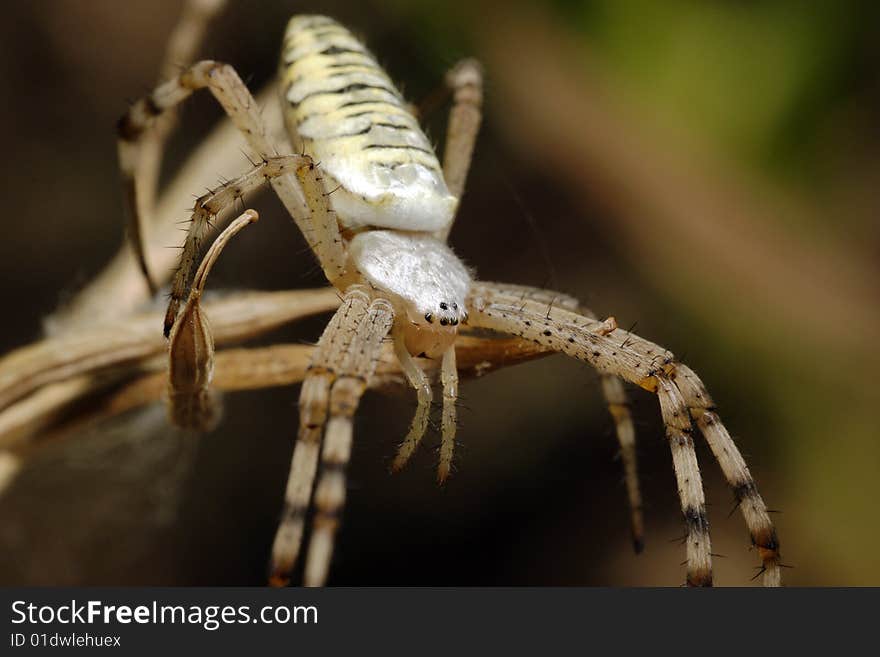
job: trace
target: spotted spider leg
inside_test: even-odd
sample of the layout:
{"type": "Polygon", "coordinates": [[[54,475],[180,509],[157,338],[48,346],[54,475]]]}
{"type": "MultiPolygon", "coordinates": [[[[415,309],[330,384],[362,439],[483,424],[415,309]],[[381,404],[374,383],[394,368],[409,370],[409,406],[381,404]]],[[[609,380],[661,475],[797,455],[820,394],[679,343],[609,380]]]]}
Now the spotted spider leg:
{"type": "MultiPolygon", "coordinates": [[[[630,403],[625,391],[622,380],[618,377],[607,373],[599,373],[600,389],[615,426],[615,435],[617,439],[630,512],[630,526],[634,552],[641,553],[644,547],[644,530],[643,507],[639,481],[635,428],[630,409],[630,403]]],[[[599,321],[597,316],[590,310],[579,304],[575,310],[592,320],[599,321]]]]}
{"type": "Polygon", "coordinates": [[[325,580],[332,551],[333,539],[345,496],[345,471],[351,447],[352,418],[360,397],[375,369],[381,350],[381,343],[390,330],[393,319],[391,305],[384,299],[371,300],[366,286],[353,285],[346,291],[341,305],[325,329],[312,355],[308,372],[302,386],[299,403],[299,432],[292,459],[281,520],[273,543],[269,581],[272,586],[286,586],[300,553],[307,511],[317,470],[322,436],[326,425],[322,458],[324,465],[315,494],[316,517],[306,566],[305,581],[306,585],[321,585],[325,580]]]}
{"type": "MultiPolygon", "coordinates": [[[[719,464],[746,522],[752,544],[756,547],[762,560],[761,573],[765,586],[779,586],[781,582],[781,570],[778,539],[766,506],[739,450],[716,412],[716,407],[704,384],[690,368],[679,362],[674,362],[674,366],[669,376],[682,393],[692,418],[696,423],[719,464]]],[[[637,346],[645,353],[654,358],[662,349],[656,345],[628,332],[623,343],[637,346]]],[[[667,353],[664,360],[673,356],[667,353]]]]}
{"type": "MultiPolygon", "coordinates": [[[[517,297],[494,295],[491,285],[479,284],[474,291],[469,323],[474,326],[520,336],[587,362],[602,371],[633,380],[632,370],[642,368],[642,355],[620,343],[605,344],[610,338],[601,322],[582,317],[578,325],[558,322],[558,313],[533,301],[522,301],[517,297]]],[[[679,400],[668,386],[658,383],[656,391],[660,399],[675,470],[682,510],[687,523],[687,584],[693,586],[711,586],[711,549],[701,479],[690,433],[691,429],[686,410],[682,416],[679,400]]],[[[637,376],[636,383],[657,377],[657,372],[648,366],[644,375],[637,376]]]]}
{"type": "MultiPolygon", "coordinates": [[[[666,351],[663,361],[670,360],[665,366],[666,374],[682,394],[689,412],[714,455],[741,511],[750,535],[751,544],[756,547],[762,562],[759,573],[765,586],[776,587],[781,585],[781,567],[778,538],[767,508],[738,448],[717,413],[715,404],[699,377],[687,366],[674,360],[673,355],[666,351]]],[[[623,343],[635,346],[642,352],[654,359],[662,348],[640,337],[627,333],[623,343]]]]}
{"type": "MultiPolygon", "coordinates": [[[[147,96],[135,102],[118,124],[120,167],[130,210],[136,222],[141,223],[138,204],[134,202],[141,145],[145,134],[159,116],[185,100],[196,90],[208,89],[223,108],[263,164],[280,155],[274,144],[270,140],[256,102],[234,69],[226,64],[207,60],[195,64],[177,77],[162,84],[147,96]]],[[[303,163],[309,162],[311,166],[300,166],[294,171],[286,171],[269,181],[307,240],[331,284],[343,274],[345,256],[335,214],[331,209],[318,172],[309,159],[302,159],[303,163]]],[[[215,216],[210,207],[204,207],[197,202],[181,255],[181,266],[175,274],[165,329],[167,335],[188,286],[191,271],[209,221],[215,216]]]]}
{"type": "MultiPolygon", "coordinates": [[[[640,553],[644,547],[644,531],[643,506],[639,482],[635,434],[635,429],[630,410],[630,403],[620,378],[611,374],[599,372],[600,388],[610,415],[615,425],[615,433],[619,447],[630,511],[631,533],[635,552],[640,553]]],[[[598,321],[597,316],[589,309],[583,306],[576,298],[553,291],[521,285],[505,283],[492,283],[494,290],[510,298],[542,304],[545,311],[560,309],[579,313],[590,319],[598,321]]]]}
{"type": "Polygon", "coordinates": [[[694,418],[713,452],[741,507],[751,538],[762,559],[763,582],[765,586],[778,586],[781,582],[778,540],[764,503],[741,455],[715,412],[715,408],[702,383],[690,369],[676,362],[671,353],[644,339],[618,329],[606,334],[601,323],[562,308],[550,309],[537,303],[504,293],[503,286],[475,282],[471,297],[471,325],[515,335],[589,363],[601,372],[612,374],[657,394],[672,451],[683,511],[687,525],[688,584],[698,585],[711,583],[711,562],[708,526],[698,468],[694,455],[690,417],[694,418]]]}

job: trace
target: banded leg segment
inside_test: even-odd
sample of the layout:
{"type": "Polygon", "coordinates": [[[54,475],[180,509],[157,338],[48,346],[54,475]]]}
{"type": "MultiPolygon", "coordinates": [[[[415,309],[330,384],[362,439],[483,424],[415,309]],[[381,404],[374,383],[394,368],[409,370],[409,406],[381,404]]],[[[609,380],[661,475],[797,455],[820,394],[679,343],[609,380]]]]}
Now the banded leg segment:
{"type": "Polygon", "coordinates": [[[308,372],[303,382],[299,400],[299,431],[293,453],[282,515],[272,548],[269,583],[274,586],[286,586],[300,552],[307,511],[317,467],[323,430],[327,420],[331,387],[344,360],[346,348],[368,308],[369,298],[363,287],[352,287],[345,295],[342,303],[326,327],[312,355],[308,372]]]}
{"type": "MultiPolygon", "coordinates": [[[[664,371],[646,366],[644,355],[623,344],[624,335],[616,338],[622,342],[615,342],[613,337],[619,330],[608,333],[606,324],[562,309],[555,311],[580,319],[577,323],[562,323],[548,311],[542,313],[538,303],[522,300],[517,306],[509,305],[510,299],[503,297],[490,301],[484,297],[476,298],[470,305],[470,325],[515,335],[589,363],[604,374],[621,377],[663,394],[660,399],[672,451],[683,511],[687,513],[695,504],[696,499],[702,504],[702,488],[696,463],[690,456],[694,445],[681,444],[684,426],[666,410],[673,404],[670,392],[661,386],[659,377],[664,371]],[[698,496],[691,487],[694,483],[700,488],[698,496]],[[686,480],[690,483],[686,488],[682,483],[686,480]]],[[[708,525],[701,534],[699,522],[685,515],[688,531],[688,584],[711,584],[711,558],[709,554],[708,525]]]]}
{"type": "MultiPolygon", "coordinates": [[[[619,377],[662,396],[663,410],[669,433],[679,437],[686,425],[670,413],[679,405],[676,390],[703,433],[739,499],[743,500],[743,512],[754,542],[762,556],[765,586],[778,586],[781,580],[778,557],[778,541],[765,507],[738,451],[715,413],[703,386],[688,368],[676,362],[670,352],[644,339],[619,329],[607,333],[602,323],[564,308],[556,308],[550,311],[529,300],[513,299],[503,291],[503,286],[476,283],[469,301],[470,325],[515,335],[549,349],[561,352],[590,364],[601,372],[619,377]]],[[[696,541],[699,545],[689,547],[689,575],[693,584],[705,581],[710,561],[701,555],[708,554],[708,541],[696,541]]],[[[685,466],[690,457],[678,455],[677,472],[686,476],[692,470],[685,466]]],[[[687,518],[689,535],[698,535],[702,519],[687,518]]],[[[688,500],[701,499],[694,494],[688,494],[688,500]]]]}
{"type": "MultiPolygon", "coordinates": [[[[208,60],[197,63],[175,78],[160,85],[152,93],[136,102],[118,123],[118,152],[128,212],[133,235],[141,232],[143,203],[137,197],[141,184],[137,179],[145,135],[159,117],[185,100],[197,90],[208,89],[223,108],[259,160],[265,163],[279,154],[260,115],[257,103],[234,69],[226,64],[208,60]]],[[[270,180],[273,188],[309,242],[331,283],[343,274],[344,254],[337,224],[316,168],[312,166],[282,175],[270,180]]],[[[141,245],[135,244],[142,269],[147,269],[141,245]]],[[[191,225],[190,232],[203,230],[191,225]]]]}
{"type": "Polygon", "coordinates": [[[704,493],[693,441],[693,430],[687,407],[678,388],[667,379],[661,376],[657,393],[671,451],[682,512],[686,522],[687,586],[712,586],[711,545],[704,493]]]}
{"type": "Polygon", "coordinates": [[[346,348],[346,355],[340,372],[330,391],[329,415],[321,458],[320,473],[314,497],[315,515],[304,575],[304,585],[309,586],[322,586],[326,581],[332,556],[335,534],[339,526],[346,495],[346,469],[350,459],[353,429],[353,417],[363,393],[377,366],[383,342],[393,323],[393,312],[390,302],[384,299],[375,299],[358,325],[356,331],[346,348]]]}
{"type": "MultiPolygon", "coordinates": [[[[639,483],[634,424],[631,415],[629,401],[620,378],[614,375],[599,372],[600,386],[606,405],[615,425],[615,433],[619,446],[630,511],[631,533],[635,552],[640,553],[644,546],[644,529],[643,506],[639,483]]],[[[581,305],[578,300],[570,296],[548,290],[519,285],[491,283],[479,283],[491,287],[494,299],[506,301],[510,305],[515,305],[523,310],[528,309],[548,316],[555,310],[565,310],[574,313],[580,312],[586,318],[598,322],[597,316],[590,310],[581,305]]]]}
{"type": "Polygon", "coordinates": [[[749,531],[752,544],[756,547],[762,561],[761,573],[764,586],[781,586],[781,569],[778,538],[764,501],[742,455],[715,410],[715,405],[702,382],[690,368],[680,364],[676,368],[674,381],[682,393],[691,415],[705,438],[721,469],[735,497],[749,531]]]}

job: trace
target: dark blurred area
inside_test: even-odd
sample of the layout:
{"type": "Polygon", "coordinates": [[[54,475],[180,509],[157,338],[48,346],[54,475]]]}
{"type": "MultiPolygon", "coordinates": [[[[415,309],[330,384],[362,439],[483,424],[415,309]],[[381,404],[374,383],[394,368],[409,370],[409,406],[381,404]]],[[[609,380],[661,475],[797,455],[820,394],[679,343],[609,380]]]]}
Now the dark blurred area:
{"type": "MultiPolygon", "coordinates": [[[[202,55],[231,63],[254,91],[274,76],[284,23],[295,12],[326,12],[361,34],[411,100],[428,97],[457,58],[471,54],[483,60],[487,76],[486,118],[451,245],[483,278],[560,289],[677,354],[702,376],[746,458],[778,526],[789,585],[878,585],[880,439],[877,384],[880,139],[880,88],[877,72],[880,19],[875,3],[770,1],[763,3],[625,0],[513,3],[376,0],[369,2],[234,2],[214,23],[202,55]]],[[[403,474],[391,477],[387,467],[415,407],[414,395],[367,394],[357,419],[347,508],[331,575],[332,585],[672,585],[684,581],[682,525],[670,459],[655,398],[632,389],[647,526],[645,554],[633,555],[612,421],[603,406],[594,371],[576,362],[553,356],[464,383],[456,473],[443,489],[435,486],[436,431],[403,474]]],[[[36,453],[0,503],[0,584],[262,584],[297,426],[295,388],[227,395],[221,428],[199,439],[171,429],[158,405],[83,430],[36,453]]],[[[167,37],[180,10],[174,1],[55,0],[7,5],[0,28],[0,128],[8,153],[1,166],[6,212],[0,251],[0,294],[5,306],[0,345],[4,353],[39,338],[43,320],[101,270],[123,242],[123,223],[113,126],[130,102],[153,87],[167,37]]],[[[265,218],[224,253],[210,283],[214,287],[280,289],[323,285],[301,238],[275,198],[264,192],[254,204],[265,218]]],[[[759,561],[712,455],[702,442],[698,447],[709,502],[717,585],[748,585],[759,561]]],[[[221,116],[207,94],[186,103],[162,173],[166,180],[221,116]]],[[[263,342],[315,340],[326,320],[319,317],[275,333],[263,342]]],[[[441,144],[445,117],[440,110],[427,118],[428,134],[441,144]]]]}

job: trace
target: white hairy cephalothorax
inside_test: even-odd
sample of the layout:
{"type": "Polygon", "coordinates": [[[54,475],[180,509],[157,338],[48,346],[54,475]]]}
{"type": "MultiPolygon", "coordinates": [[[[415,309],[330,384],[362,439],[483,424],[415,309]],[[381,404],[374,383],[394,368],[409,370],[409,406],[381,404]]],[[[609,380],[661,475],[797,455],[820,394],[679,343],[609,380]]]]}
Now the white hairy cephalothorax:
{"type": "MultiPolygon", "coordinates": [[[[633,425],[622,383],[626,381],[657,395],[672,456],[686,529],[687,584],[712,585],[711,548],[704,495],[694,448],[695,426],[706,440],[733,491],[759,555],[765,585],[780,584],[778,541],[765,505],[741,455],[718,416],[711,398],[696,375],[665,349],[618,328],[613,318],[601,321],[571,297],[545,290],[476,280],[445,243],[462,195],[481,118],[482,72],[476,61],[462,60],[445,78],[452,101],[442,165],[398,89],[359,40],[332,18],[310,15],[291,18],[284,36],[280,71],[282,108],[290,142],[277,144],[247,88],[229,64],[199,61],[137,101],[119,123],[119,153],[135,245],[144,274],[151,277],[141,245],[140,224],[152,203],[144,162],[150,130],[167,130],[165,114],[198,89],[209,89],[243,136],[255,157],[253,169],[197,199],[173,280],[164,331],[170,338],[169,399],[173,421],[192,428],[206,429],[215,417],[210,400],[215,340],[199,301],[207,275],[226,241],[257,216],[249,209],[220,235],[192,276],[205,238],[226,209],[264,182],[271,185],[302,232],[329,282],[338,290],[341,302],[313,351],[300,394],[299,431],[292,458],[283,511],[272,550],[269,583],[287,585],[310,526],[303,580],[308,586],[325,583],[346,495],[345,475],[353,438],[352,418],[362,395],[374,379],[387,341],[419,404],[391,469],[403,468],[427,430],[433,397],[430,361],[439,361],[442,409],[438,480],[446,480],[453,460],[459,371],[456,355],[477,332],[515,336],[505,353],[561,352],[596,367],[621,446],[635,548],[641,549],[643,526],[633,425]]],[[[492,360],[487,353],[477,370],[492,360]]]]}

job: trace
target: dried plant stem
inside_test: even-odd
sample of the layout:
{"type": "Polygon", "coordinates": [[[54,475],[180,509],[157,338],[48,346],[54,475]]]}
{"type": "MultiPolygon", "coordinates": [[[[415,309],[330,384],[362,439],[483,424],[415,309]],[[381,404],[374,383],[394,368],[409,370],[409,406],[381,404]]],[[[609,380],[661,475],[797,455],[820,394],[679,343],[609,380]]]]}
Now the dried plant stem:
{"type": "Polygon", "coordinates": [[[221,415],[219,404],[211,387],[214,368],[215,343],[210,322],[202,306],[201,300],[210,271],[225,247],[234,236],[245,227],[258,220],[258,215],[253,209],[248,209],[225,229],[213,243],[204,257],[193,281],[189,296],[180,315],[172,318],[174,323],[169,337],[168,358],[168,403],[169,418],[176,427],[206,431],[215,427],[221,415]]]}
{"type": "MultiPolygon", "coordinates": [[[[5,409],[12,403],[42,386],[101,369],[135,363],[166,352],[166,341],[162,334],[162,313],[156,312],[119,319],[48,338],[15,351],[0,359],[0,409],[5,409]]],[[[245,340],[287,323],[312,315],[333,310],[339,304],[335,289],[327,288],[309,290],[237,293],[205,303],[214,328],[214,338],[218,345],[245,340]]]]}
{"type": "MultiPolygon", "coordinates": [[[[63,438],[85,423],[101,420],[161,400],[166,393],[168,377],[164,358],[157,356],[136,363],[127,368],[83,374],[44,387],[0,413],[0,494],[13,480],[21,463],[33,451],[54,440],[63,438]]],[[[229,349],[216,353],[212,386],[217,391],[234,391],[284,386],[300,383],[304,377],[314,348],[310,345],[280,344],[266,347],[229,349]]],[[[551,352],[533,343],[517,338],[478,337],[462,335],[456,343],[456,355],[460,377],[475,378],[497,369],[547,355],[551,352]]],[[[404,384],[403,374],[390,344],[386,344],[370,386],[375,389],[404,384]]],[[[418,359],[418,363],[429,375],[437,375],[440,361],[418,359]]]]}

